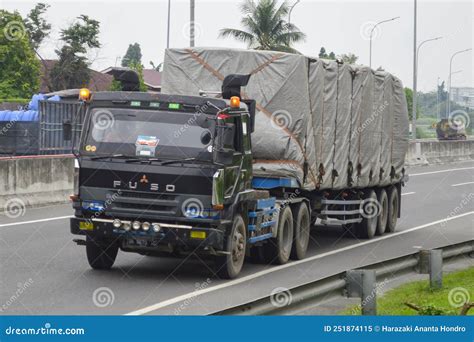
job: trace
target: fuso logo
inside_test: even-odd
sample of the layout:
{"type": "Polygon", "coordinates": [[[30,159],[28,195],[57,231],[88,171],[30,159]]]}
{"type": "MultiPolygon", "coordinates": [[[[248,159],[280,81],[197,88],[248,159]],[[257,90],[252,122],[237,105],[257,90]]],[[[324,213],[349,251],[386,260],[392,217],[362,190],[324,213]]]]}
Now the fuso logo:
{"type": "MultiPolygon", "coordinates": [[[[136,181],[129,181],[128,183],[120,181],[121,180],[114,180],[113,183],[113,187],[116,188],[120,188],[122,187],[127,188],[131,190],[137,190],[138,186],[138,182],[136,181]]],[[[143,185],[147,185],[149,191],[159,191],[160,187],[158,183],[149,183],[149,181],[146,175],[144,175],[140,178],[139,183],[143,185]]],[[[176,187],[172,184],[167,184],[165,187],[165,191],[168,192],[174,192],[176,187]]]]}

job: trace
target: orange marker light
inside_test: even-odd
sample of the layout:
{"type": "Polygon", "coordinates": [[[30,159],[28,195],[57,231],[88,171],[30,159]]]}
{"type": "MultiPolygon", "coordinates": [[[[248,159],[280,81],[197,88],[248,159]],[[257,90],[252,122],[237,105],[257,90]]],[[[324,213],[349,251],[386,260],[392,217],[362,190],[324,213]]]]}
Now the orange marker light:
{"type": "Polygon", "coordinates": [[[230,99],[230,107],[233,108],[239,108],[240,106],[240,98],[237,96],[232,96],[230,99]]]}
{"type": "Polygon", "coordinates": [[[90,90],[86,88],[81,88],[79,92],[79,99],[82,100],[86,101],[90,99],[91,93],[90,95],[90,90]]]}

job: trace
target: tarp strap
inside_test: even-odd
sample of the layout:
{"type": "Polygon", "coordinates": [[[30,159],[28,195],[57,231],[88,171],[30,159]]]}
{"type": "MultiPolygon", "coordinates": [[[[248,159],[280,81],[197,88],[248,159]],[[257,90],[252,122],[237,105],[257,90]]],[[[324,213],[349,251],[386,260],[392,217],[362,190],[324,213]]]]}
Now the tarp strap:
{"type": "MultiPolygon", "coordinates": [[[[189,53],[191,57],[195,60],[218,79],[223,82],[224,76],[219,72],[212,67],[195,52],[191,49],[184,50],[189,53]]],[[[278,53],[264,63],[253,70],[250,74],[254,75],[256,73],[262,70],[269,65],[285,54],[281,53],[278,53]]],[[[306,162],[308,159],[303,146],[297,138],[291,131],[286,128],[282,128],[283,130],[288,136],[296,141],[301,151],[306,162]]],[[[256,107],[259,111],[263,112],[266,116],[277,124],[274,120],[272,113],[267,110],[261,105],[258,103],[256,103],[256,107]]],[[[313,185],[316,185],[316,180],[314,175],[310,169],[313,185]]],[[[245,98],[249,98],[243,91],[241,95],[245,98]]],[[[303,167],[300,165],[301,169],[303,167]]]]}

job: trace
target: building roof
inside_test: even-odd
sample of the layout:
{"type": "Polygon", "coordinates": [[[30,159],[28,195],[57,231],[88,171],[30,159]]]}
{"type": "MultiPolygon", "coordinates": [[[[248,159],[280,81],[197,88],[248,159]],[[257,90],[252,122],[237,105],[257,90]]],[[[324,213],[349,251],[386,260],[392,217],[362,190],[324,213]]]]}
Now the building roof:
{"type": "MultiPolygon", "coordinates": [[[[143,76],[144,82],[147,87],[151,89],[157,90],[161,89],[161,77],[162,73],[153,69],[143,69],[143,76]]],[[[110,67],[102,71],[102,73],[110,75],[116,75],[124,71],[129,70],[131,69],[127,67],[110,67]]]]}
{"type": "MultiPolygon", "coordinates": [[[[88,85],[84,85],[90,89],[96,91],[105,91],[110,89],[113,80],[113,76],[96,71],[92,69],[89,69],[90,73],[90,81],[88,85]]],[[[54,67],[58,60],[44,60],[40,62],[41,66],[40,91],[42,93],[49,93],[53,91],[51,84],[50,72],[54,67]]]]}

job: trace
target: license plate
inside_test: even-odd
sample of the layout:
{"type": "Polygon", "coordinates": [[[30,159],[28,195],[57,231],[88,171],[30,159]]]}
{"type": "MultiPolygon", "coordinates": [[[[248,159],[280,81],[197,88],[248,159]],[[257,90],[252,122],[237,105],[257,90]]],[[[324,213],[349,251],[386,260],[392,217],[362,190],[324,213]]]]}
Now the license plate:
{"type": "Polygon", "coordinates": [[[92,222],[81,221],[79,224],[79,229],[81,230],[85,230],[89,231],[93,230],[94,227],[92,222]]]}

